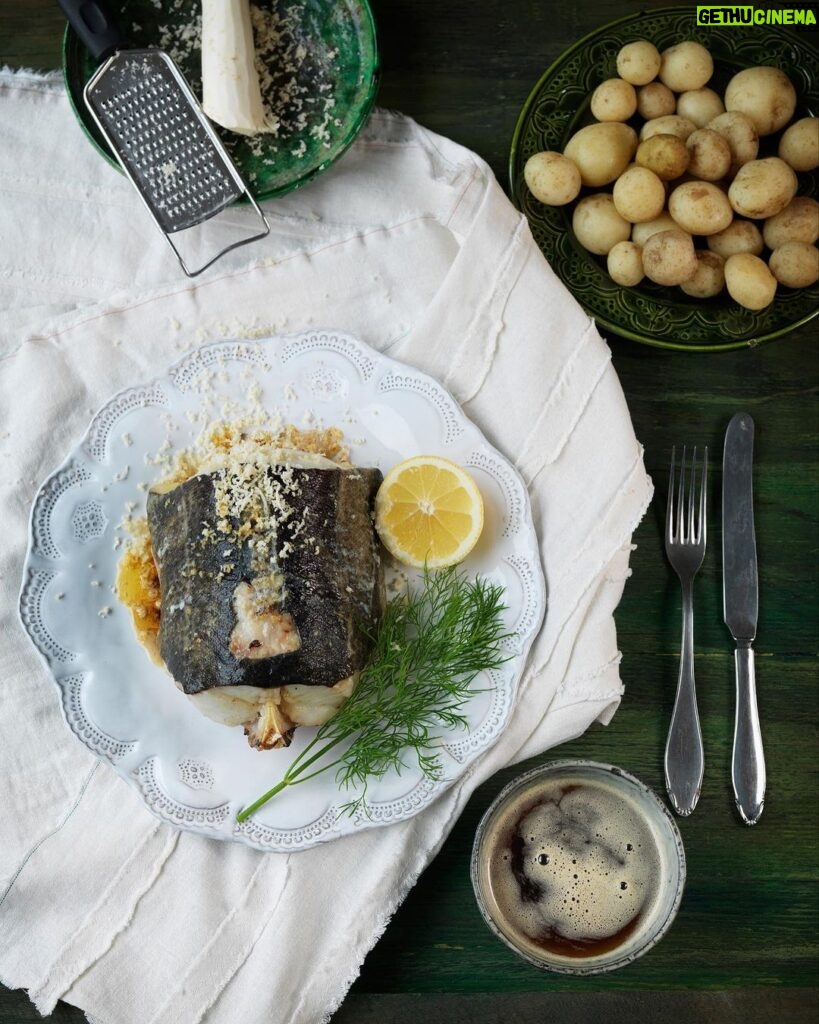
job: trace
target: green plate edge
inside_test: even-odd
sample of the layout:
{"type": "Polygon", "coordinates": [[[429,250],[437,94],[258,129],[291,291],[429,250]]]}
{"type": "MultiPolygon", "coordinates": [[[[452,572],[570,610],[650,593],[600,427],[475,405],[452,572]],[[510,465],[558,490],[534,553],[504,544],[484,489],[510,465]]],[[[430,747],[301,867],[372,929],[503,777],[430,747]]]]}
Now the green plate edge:
{"type": "MultiPolygon", "coordinates": [[[[277,198],[296,190],[314,179],[335,163],[350,147],[366,122],[373,108],[380,84],[381,61],[376,22],[369,0],[355,0],[365,17],[371,51],[368,89],[360,104],[358,115],[352,125],[348,135],[332,158],[311,169],[285,185],[275,188],[256,190],[250,182],[244,182],[257,201],[277,198]]],[[[61,52],[63,79],[73,114],[86,137],[102,157],[121,174],[122,169],[85,108],[82,92],[75,84],[79,76],[82,59],[88,56],[87,52],[74,31],[67,23],[63,36],[61,52]]],[[[243,197],[236,201],[242,204],[249,202],[243,197]]],[[[237,164],[240,173],[245,177],[242,167],[237,164]]]]}
{"type": "MultiPolygon", "coordinates": [[[[569,58],[587,48],[599,38],[632,25],[645,26],[647,21],[662,20],[653,33],[661,31],[663,21],[685,17],[691,21],[691,33],[683,38],[702,38],[715,35],[715,27],[704,28],[694,24],[695,7],[676,6],[632,14],[616,19],[585,35],[560,54],[544,71],[530,92],[517,118],[511,141],[508,166],[511,198],[517,209],[525,214],[523,199],[521,192],[522,170],[519,166],[521,138],[544,87],[569,58]]],[[[705,343],[670,341],[635,330],[629,324],[615,321],[586,304],[580,295],[575,296],[597,323],[620,336],[648,346],[674,351],[719,352],[751,347],[780,338],[809,322],[819,314],[819,285],[800,292],[813,300],[814,308],[785,323],[758,333],[751,330],[747,336],[735,340],[705,343]]],[[[618,290],[601,266],[575,240],[568,220],[562,226],[574,249],[597,268],[601,282],[609,290],[618,290]]],[[[551,248],[538,242],[539,246],[556,274],[574,294],[573,281],[565,266],[553,259],[554,253],[551,248]]],[[[816,68],[819,54],[815,54],[810,44],[778,26],[774,31],[798,49],[807,48],[816,68]]],[[[644,302],[699,310],[705,307],[700,303],[686,306],[680,301],[661,300],[649,294],[642,296],[644,302]]],[[[742,30],[729,27],[730,38],[735,42],[742,30]]],[[[580,118],[582,111],[578,110],[566,127],[572,127],[580,118]]],[[[633,36],[633,38],[652,38],[650,31],[633,36]]],[[[816,101],[808,109],[811,114],[817,114],[816,101]]],[[[553,208],[556,219],[565,208],[553,208]]],[[[776,310],[777,298],[769,309],[776,310]]],[[[731,307],[732,315],[739,307],[731,307]]],[[[741,311],[745,316],[753,311],[741,311]]],[[[814,180],[812,193],[817,190],[814,180]]],[[[569,136],[564,132],[564,143],[569,136]]],[[[805,179],[800,176],[800,187],[805,179]]]]}

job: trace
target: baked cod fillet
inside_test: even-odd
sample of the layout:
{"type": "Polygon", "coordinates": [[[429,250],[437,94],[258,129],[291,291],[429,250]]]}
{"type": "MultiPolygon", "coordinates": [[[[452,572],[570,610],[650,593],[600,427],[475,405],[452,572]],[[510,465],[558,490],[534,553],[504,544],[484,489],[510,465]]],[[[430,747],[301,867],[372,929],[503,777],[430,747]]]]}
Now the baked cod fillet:
{"type": "Polygon", "coordinates": [[[371,637],[384,605],[384,588],[379,546],[373,525],[373,502],[382,477],[377,469],[314,467],[245,463],[194,476],[166,490],[148,492],[147,520],[162,600],[157,647],[164,663],[178,685],[206,716],[230,726],[242,724],[252,746],[264,748],[289,744],[295,725],[319,725],[330,718],[352,691],[369,654],[371,637]]]}

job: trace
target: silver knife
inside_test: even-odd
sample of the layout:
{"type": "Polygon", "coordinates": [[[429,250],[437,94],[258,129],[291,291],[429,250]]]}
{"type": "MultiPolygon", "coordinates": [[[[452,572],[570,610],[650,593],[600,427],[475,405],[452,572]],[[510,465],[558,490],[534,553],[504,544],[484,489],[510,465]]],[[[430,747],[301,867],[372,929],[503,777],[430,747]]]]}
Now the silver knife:
{"type": "Polygon", "coordinates": [[[766,774],[756,695],[753,643],[756,636],[758,609],[758,576],[753,511],[752,467],[753,454],[754,422],[748,413],[737,413],[731,420],[726,431],[723,464],[723,528],[722,532],[724,619],[735,641],[736,708],[732,766],[732,781],[737,808],[745,824],[754,825],[762,814],[766,785],[766,774]]]}

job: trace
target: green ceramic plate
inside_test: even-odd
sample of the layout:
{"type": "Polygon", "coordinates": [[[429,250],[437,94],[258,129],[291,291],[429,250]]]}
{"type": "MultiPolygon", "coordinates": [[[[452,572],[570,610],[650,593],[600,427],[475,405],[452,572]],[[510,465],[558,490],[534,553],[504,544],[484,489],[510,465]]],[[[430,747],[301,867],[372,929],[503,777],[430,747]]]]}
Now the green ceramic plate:
{"type": "MultiPolygon", "coordinates": [[[[345,152],[366,120],[374,102],[378,84],[379,60],[374,19],[366,0],[254,0],[262,15],[280,33],[279,54],[286,50],[296,70],[287,71],[277,59],[268,63],[273,88],[294,97],[279,107],[281,125],[278,138],[268,134],[251,139],[216,128],[253,194],[260,200],[280,196],[306,183],[331,165],[345,152]]],[[[111,0],[121,29],[134,47],[159,46],[174,58],[196,94],[201,96],[200,50],[195,38],[200,19],[201,0],[182,0],[161,4],[153,0],[111,0]]],[[[118,167],[86,107],[81,92],[95,69],[94,62],[73,31],[67,27],[63,47],[63,68],[67,89],[76,115],[91,141],[108,161],[118,167]]]]}
{"type": "MultiPolygon", "coordinates": [[[[528,157],[541,150],[561,150],[576,129],[594,121],[589,111],[590,94],[601,81],[616,76],[616,53],[626,43],[642,37],[652,41],[661,50],[684,39],[696,39],[709,49],[715,60],[715,73],[710,85],[721,93],[732,75],[747,66],[774,65],[787,73],[798,93],[797,117],[819,112],[818,55],[803,36],[775,27],[747,28],[696,27],[693,5],[642,13],[615,21],[578,41],[544,72],[524,105],[515,128],[510,155],[510,179],[513,199],[528,219],[535,238],[552,267],[597,323],[624,337],[655,346],[675,349],[715,351],[753,345],[784,335],[819,314],[819,285],[798,291],[781,288],[770,307],[757,313],[740,308],[727,295],[697,302],[680,291],[646,282],[631,290],[617,286],[607,275],[604,262],[581,248],[571,230],[572,206],[552,209],[536,201],[524,184],[523,168],[528,157]]],[[[799,193],[817,196],[817,172],[799,175],[799,193]]],[[[774,155],[779,135],[763,138],[759,156],[774,155]]]]}

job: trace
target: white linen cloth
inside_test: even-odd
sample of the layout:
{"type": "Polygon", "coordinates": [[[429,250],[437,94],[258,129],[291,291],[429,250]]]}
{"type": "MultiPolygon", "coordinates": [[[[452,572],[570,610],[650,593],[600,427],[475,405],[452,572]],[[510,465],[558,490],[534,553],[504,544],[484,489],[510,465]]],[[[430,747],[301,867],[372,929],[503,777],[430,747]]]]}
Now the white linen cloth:
{"type": "Polygon", "coordinates": [[[186,279],[125,180],[97,156],[75,123],[58,78],[0,74],[0,412],[0,624],[0,786],[0,982],[25,989],[44,1015],[62,998],[81,1007],[101,1024],[316,1024],[332,1015],[397,906],[438,849],[475,787],[503,766],[545,750],[612,716],[622,692],[613,616],[628,572],[631,535],[650,499],[651,487],[607,346],[547,265],[520,217],[478,156],[396,114],[378,110],[346,157],[313,184],[265,207],[272,228],[269,240],[234,252],[195,282],[186,279]],[[158,375],[187,348],[218,337],[293,331],[313,325],[339,328],[432,374],[451,390],[491,442],[513,459],[528,483],[548,589],[547,620],[532,650],[511,721],[498,743],[427,809],[409,821],[368,831],[292,855],[265,853],[175,830],[152,816],[136,793],[76,740],[62,721],[57,692],[17,620],[17,597],[27,539],[27,517],[36,488],[79,439],[92,413],[117,390],[158,375]]]}

